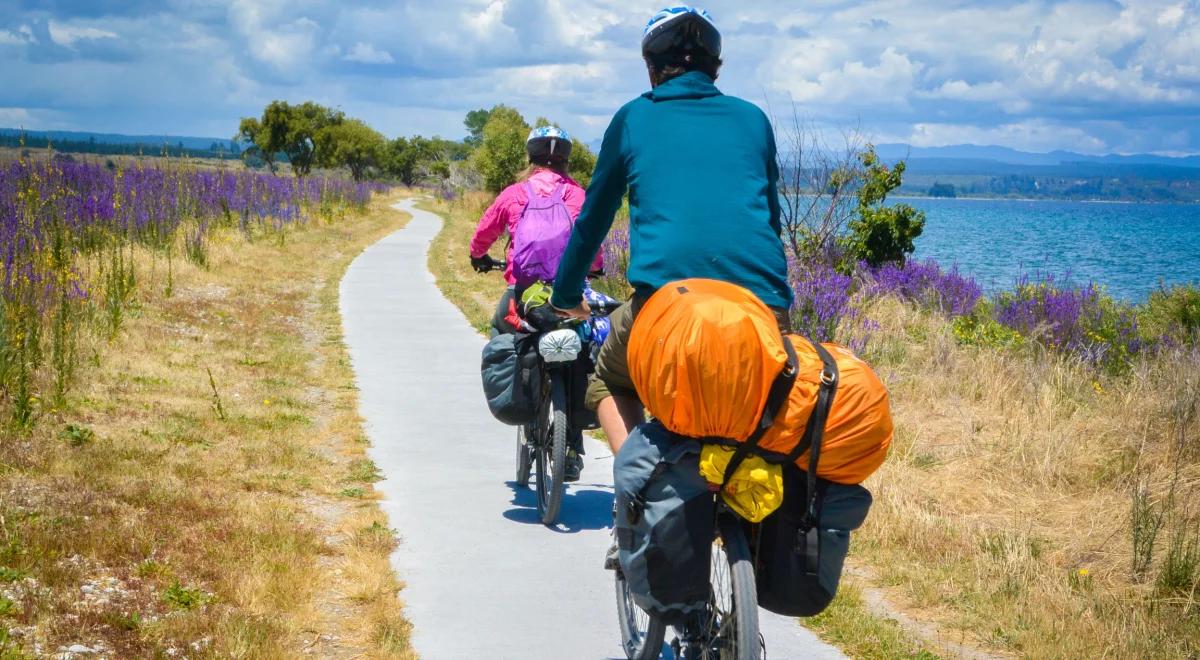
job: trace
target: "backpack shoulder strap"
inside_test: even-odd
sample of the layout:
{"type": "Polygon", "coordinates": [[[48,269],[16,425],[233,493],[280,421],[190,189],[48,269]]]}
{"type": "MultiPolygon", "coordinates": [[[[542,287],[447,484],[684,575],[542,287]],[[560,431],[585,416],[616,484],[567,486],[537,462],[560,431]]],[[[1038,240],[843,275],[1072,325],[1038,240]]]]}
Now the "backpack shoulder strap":
{"type": "Polygon", "coordinates": [[[553,191],[551,197],[552,203],[564,203],[565,181],[560,180],[553,191]]]}
{"type": "Polygon", "coordinates": [[[798,359],[793,346],[787,335],[783,335],[783,343],[787,358],[783,368],[773,381],[756,430],[746,440],[738,445],[726,468],[724,475],[724,484],[728,482],[749,453],[756,450],[761,439],[773,424],[775,418],[786,402],[793,387],[798,373],[798,359]]]}
{"type": "Polygon", "coordinates": [[[523,184],[523,188],[527,196],[526,205],[527,206],[536,200],[536,194],[532,185],[531,181],[527,180],[523,184]]]}

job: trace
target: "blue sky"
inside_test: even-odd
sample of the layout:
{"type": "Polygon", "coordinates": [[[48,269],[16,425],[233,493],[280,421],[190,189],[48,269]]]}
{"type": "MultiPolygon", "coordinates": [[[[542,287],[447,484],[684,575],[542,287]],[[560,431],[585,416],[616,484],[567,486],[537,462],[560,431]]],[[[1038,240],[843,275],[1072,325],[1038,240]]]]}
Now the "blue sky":
{"type": "MultiPolygon", "coordinates": [[[[0,9],[0,126],[229,137],[241,116],[255,114],[271,99],[316,100],[362,118],[389,135],[426,134],[461,137],[464,112],[503,101],[532,116],[549,116],[588,141],[599,136],[617,107],[648,87],[638,50],[641,26],[662,3],[601,0],[476,0],[318,2],[307,0],[5,0],[0,9]]],[[[784,116],[792,111],[830,135],[856,128],[878,142],[903,141],[923,147],[964,143],[997,144],[1035,151],[1198,153],[1200,145],[1200,0],[963,1],[959,0],[852,2],[829,0],[739,2],[724,0],[707,3],[724,34],[726,64],[718,85],[784,116]]]]}

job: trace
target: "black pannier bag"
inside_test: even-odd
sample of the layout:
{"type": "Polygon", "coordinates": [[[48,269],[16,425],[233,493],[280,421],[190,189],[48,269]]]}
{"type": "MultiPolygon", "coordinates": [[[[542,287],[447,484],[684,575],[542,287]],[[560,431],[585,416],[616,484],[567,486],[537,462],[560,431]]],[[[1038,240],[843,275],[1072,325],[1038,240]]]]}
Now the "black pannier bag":
{"type": "Polygon", "coordinates": [[[616,457],[614,468],[617,514],[615,528],[619,551],[619,562],[637,606],[671,625],[682,624],[690,614],[703,611],[708,601],[711,552],[715,531],[715,499],[699,469],[700,443],[672,434],[656,422],[641,424],[632,432],[616,457]]]}
{"type": "Polygon", "coordinates": [[[536,417],[542,384],[536,335],[519,333],[515,334],[501,334],[491,339],[483,349],[481,371],[483,389],[490,411],[496,419],[503,423],[514,426],[531,423],[536,417]]]}
{"type": "Polygon", "coordinates": [[[816,525],[808,525],[808,481],[806,473],[792,464],[784,467],[784,500],[779,508],[761,522],[755,538],[756,578],[759,606],[785,616],[813,616],[823,611],[835,597],[849,547],[850,533],[861,526],[872,503],[871,493],[863,486],[838,484],[821,479],[816,480],[816,525]]]}

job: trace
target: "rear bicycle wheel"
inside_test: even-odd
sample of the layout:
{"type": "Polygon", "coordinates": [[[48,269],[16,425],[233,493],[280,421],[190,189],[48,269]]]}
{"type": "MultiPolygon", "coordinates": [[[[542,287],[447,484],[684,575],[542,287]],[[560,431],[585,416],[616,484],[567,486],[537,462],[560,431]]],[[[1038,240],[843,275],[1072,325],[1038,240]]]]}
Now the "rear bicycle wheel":
{"type": "Polygon", "coordinates": [[[533,448],[528,441],[527,426],[523,425],[517,427],[516,466],[516,477],[515,481],[517,485],[523,487],[528,486],[530,478],[533,462],[533,448]]]}
{"type": "Polygon", "coordinates": [[[564,481],[568,436],[568,419],[566,413],[566,392],[562,380],[555,375],[551,375],[548,405],[545,406],[545,415],[539,429],[541,436],[536,452],[538,510],[544,525],[552,525],[557,521],[564,492],[564,481]]]}
{"type": "Polygon", "coordinates": [[[708,614],[701,637],[703,646],[698,656],[704,660],[757,660],[761,658],[762,646],[759,635],[757,593],[752,559],[744,532],[737,520],[728,515],[721,515],[718,521],[718,539],[713,545],[710,573],[711,592],[708,614]]]}
{"type": "Polygon", "coordinates": [[[623,648],[629,660],[656,660],[661,657],[662,648],[666,630],[665,624],[659,619],[653,617],[635,604],[622,570],[618,568],[614,571],[616,599],[623,648]]]}

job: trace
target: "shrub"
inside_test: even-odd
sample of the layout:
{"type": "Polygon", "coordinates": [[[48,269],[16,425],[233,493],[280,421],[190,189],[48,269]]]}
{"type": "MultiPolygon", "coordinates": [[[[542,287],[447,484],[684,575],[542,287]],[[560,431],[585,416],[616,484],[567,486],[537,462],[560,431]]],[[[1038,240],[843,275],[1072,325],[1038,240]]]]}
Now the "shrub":
{"type": "Polygon", "coordinates": [[[1161,288],[1152,293],[1139,312],[1139,320],[1144,336],[1151,339],[1163,338],[1180,344],[1192,346],[1200,344],[1200,286],[1188,284],[1169,288],[1161,288]]]}
{"type": "Polygon", "coordinates": [[[858,192],[856,217],[849,222],[850,233],[843,241],[849,252],[857,259],[874,266],[890,262],[903,262],[915,249],[914,240],[922,234],[926,215],[908,204],[884,205],[887,195],[901,185],[905,166],[903,161],[890,168],[879,160],[873,148],[868,148],[861,156],[864,171],[862,185],[858,192]]]}
{"type": "Polygon", "coordinates": [[[994,316],[999,323],[1027,337],[1035,338],[1051,349],[1074,356],[1091,365],[1111,371],[1122,371],[1127,368],[1131,359],[1142,351],[1144,344],[1139,335],[1136,316],[1130,308],[1115,301],[1094,284],[1083,287],[1060,285],[1053,276],[1045,276],[1036,282],[1023,277],[1013,291],[1001,293],[996,297],[994,316]]]}
{"type": "Polygon", "coordinates": [[[925,309],[938,312],[949,317],[956,317],[971,314],[982,296],[982,289],[974,280],[958,273],[956,265],[944,272],[934,260],[920,262],[890,263],[874,268],[864,264],[862,269],[867,278],[866,293],[873,296],[892,295],[916,304],[925,309]]]}
{"type": "Polygon", "coordinates": [[[980,305],[973,313],[953,318],[952,331],[957,341],[962,344],[993,348],[1009,348],[1021,345],[1023,341],[1022,336],[1016,331],[1003,325],[992,317],[990,306],[986,304],[980,305]]]}
{"type": "Polygon", "coordinates": [[[631,295],[630,286],[626,278],[629,264],[629,231],[627,227],[620,227],[614,226],[600,249],[604,259],[605,276],[592,281],[592,288],[611,297],[622,300],[626,299],[631,295]]]}
{"type": "Polygon", "coordinates": [[[793,305],[790,311],[793,324],[795,330],[815,341],[833,341],[842,318],[851,313],[850,296],[851,278],[820,262],[801,263],[794,261],[790,265],[789,272],[794,298],[793,305]]]}

